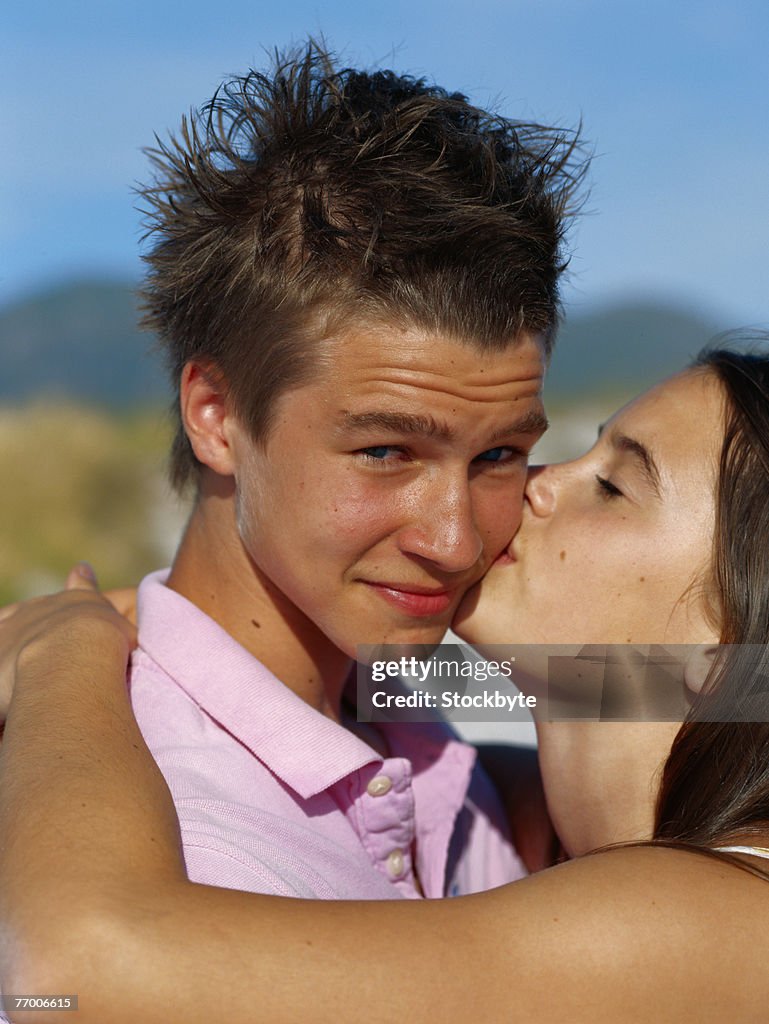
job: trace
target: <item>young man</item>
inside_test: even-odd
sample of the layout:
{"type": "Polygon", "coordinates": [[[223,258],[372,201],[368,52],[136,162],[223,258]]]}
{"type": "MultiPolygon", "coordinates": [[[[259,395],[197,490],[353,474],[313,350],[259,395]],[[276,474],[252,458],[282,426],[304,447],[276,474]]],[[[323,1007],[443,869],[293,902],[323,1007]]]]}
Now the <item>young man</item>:
{"type": "Polygon", "coordinates": [[[359,727],[344,693],[359,643],[439,643],[463,594],[505,548],[519,522],[528,451],[545,428],[541,380],[557,320],[563,220],[580,169],[573,165],[574,139],[537,127],[508,122],[472,108],[462,97],[389,72],[340,71],[312,45],[304,53],[225,84],[208,107],[154,154],[158,179],[145,193],[153,211],[145,319],[164,345],[178,393],[178,427],[173,456],[173,481],[197,488],[194,509],[171,571],[145,579],[138,592],[139,647],[129,681],[136,720],[174,796],[190,879],[233,888],[323,898],[433,897],[494,887],[521,874],[488,783],[474,765],[474,752],[436,726],[359,727]]]}

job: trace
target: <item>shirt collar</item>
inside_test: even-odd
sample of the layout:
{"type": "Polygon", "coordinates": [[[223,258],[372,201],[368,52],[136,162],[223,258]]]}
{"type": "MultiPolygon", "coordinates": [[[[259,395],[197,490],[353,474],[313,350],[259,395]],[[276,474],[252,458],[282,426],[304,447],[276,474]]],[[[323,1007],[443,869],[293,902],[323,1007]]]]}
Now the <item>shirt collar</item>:
{"type": "Polygon", "coordinates": [[[168,674],[204,712],[244,745],[278,777],[304,799],[315,796],[362,766],[383,762],[381,757],[357,736],[309,706],[193,603],[164,585],[170,570],[163,570],[147,576],[138,587],[137,612],[140,648],[168,674]]]}

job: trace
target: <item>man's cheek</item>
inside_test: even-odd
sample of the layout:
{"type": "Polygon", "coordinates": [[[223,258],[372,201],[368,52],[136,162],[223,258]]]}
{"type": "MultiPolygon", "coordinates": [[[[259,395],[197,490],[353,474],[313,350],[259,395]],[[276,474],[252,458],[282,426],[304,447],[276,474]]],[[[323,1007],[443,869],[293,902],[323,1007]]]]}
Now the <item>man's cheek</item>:
{"type": "Polygon", "coordinates": [[[397,531],[400,521],[404,519],[403,510],[387,495],[357,491],[344,491],[340,490],[327,503],[325,509],[325,533],[329,546],[339,549],[346,547],[362,553],[397,531]]]}
{"type": "Polygon", "coordinates": [[[485,550],[488,557],[494,558],[507,547],[521,524],[523,505],[523,497],[522,490],[517,489],[494,495],[486,510],[485,525],[480,529],[485,540],[485,550]]]}

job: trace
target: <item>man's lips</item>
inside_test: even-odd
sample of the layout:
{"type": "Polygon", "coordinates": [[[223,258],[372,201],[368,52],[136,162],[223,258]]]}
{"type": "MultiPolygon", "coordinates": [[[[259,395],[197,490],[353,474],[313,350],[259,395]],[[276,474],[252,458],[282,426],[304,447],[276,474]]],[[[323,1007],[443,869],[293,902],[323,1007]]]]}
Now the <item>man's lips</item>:
{"type": "Polygon", "coordinates": [[[390,604],[412,616],[428,616],[441,614],[447,610],[454,601],[457,593],[456,589],[448,590],[441,588],[431,588],[414,584],[379,582],[363,580],[364,583],[390,604]]]}

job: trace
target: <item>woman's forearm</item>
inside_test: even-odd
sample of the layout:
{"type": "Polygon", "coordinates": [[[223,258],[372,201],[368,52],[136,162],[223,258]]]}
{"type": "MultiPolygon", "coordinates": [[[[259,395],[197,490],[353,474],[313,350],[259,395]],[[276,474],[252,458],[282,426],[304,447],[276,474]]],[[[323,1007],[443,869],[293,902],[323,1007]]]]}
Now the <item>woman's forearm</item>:
{"type": "Polygon", "coordinates": [[[46,977],[56,978],[62,957],[70,966],[79,940],[75,924],[102,926],[105,895],[135,884],[185,878],[177,822],[170,795],[134,721],[126,690],[125,676],[129,647],[125,637],[109,623],[97,617],[83,617],[54,626],[21,649],[16,664],[15,692],[7,720],[0,760],[0,834],[5,838],[0,851],[0,919],[3,925],[0,964],[4,992],[38,992],[46,977]]]}

